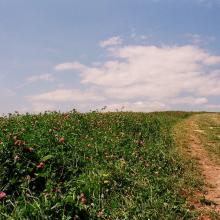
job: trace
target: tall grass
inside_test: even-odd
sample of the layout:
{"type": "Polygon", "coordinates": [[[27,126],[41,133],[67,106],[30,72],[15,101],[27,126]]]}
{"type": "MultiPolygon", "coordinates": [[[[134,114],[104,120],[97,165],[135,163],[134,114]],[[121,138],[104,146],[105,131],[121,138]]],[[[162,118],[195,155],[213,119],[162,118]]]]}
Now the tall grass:
{"type": "Polygon", "coordinates": [[[148,114],[144,113],[119,112],[115,113],[103,113],[93,112],[84,114],[74,111],[64,114],[54,112],[35,115],[28,114],[24,115],[15,114],[0,119],[0,191],[7,194],[0,201],[0,219],[105,219],[186,219],[193,218],[193,214],[189,209],[179,186],[187,171],[173,141],[172,128],[179,121],[187,117],[190,113],[175,112],[157,113],[148,114]]]}

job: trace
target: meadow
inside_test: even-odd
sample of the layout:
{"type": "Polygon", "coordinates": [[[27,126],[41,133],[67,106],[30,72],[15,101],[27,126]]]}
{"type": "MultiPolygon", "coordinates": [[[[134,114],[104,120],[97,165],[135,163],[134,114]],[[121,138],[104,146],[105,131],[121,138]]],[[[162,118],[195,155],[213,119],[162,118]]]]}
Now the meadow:
{"type": "Polygon", "coordinates": [[[13,114],[0,118],[0,219],[13,219],[17,220],[30,219],[60,219],[64,220],[72,219],[195,219],[197,214],[193,206],[186,201],[191,188],[197,187],[198,183],[191,173],[195,166],[180,154],[174,138],[174,126],[192,114],[183,112],[143,113],[122,112],[108,113],[91,112],[82,114],[74,110],[68,113],[48,112],[36,115],[32,114],[21,115],[13,114]]]}

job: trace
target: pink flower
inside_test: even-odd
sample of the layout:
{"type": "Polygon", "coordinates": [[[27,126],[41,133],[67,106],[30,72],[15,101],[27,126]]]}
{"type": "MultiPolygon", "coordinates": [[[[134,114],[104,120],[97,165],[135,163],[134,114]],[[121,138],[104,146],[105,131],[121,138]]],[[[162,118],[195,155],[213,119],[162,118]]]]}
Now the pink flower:
{"type": "Polygon", "coordinates": [[[20,141],[22,140],[15,140],[14,145],[20,146],[22,142],[20,141]]]}
{"type": "Polygon", "coordinates": [[[2,191],[0,191],[0,200],[4,200],[2,199],[6,198],[6,193],[2,191]]]}
{"type": "Polygon", "coordinates": [[[59,139],[59,143],[64,143],[65,140],[64,137],[62,137],[59,139]]]}
{"type": "Polygon", "coordinates": [[[44,162],[40,162],[37,166],[37,168],[42,169],[44,168],[45,164],[44,162]]]}

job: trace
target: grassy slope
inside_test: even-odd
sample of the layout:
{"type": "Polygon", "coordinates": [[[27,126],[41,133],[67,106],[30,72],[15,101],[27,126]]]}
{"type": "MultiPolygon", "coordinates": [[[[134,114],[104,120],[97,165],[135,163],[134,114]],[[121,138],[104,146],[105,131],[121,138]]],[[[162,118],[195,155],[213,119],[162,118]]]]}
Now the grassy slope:
{"type": "Polygon", "coordinates": [[[181,179],[185,182],[185,186],[186,184],[187,186],[189,197],[194,196],[194,190],[203,191],[204,189],[204,180],[201,172],[202,172],[198,164],[198,161],[193,158],[192,155],[192,150],[190,145],[192,128],[190,122],[190,121],[196,117],[200,117],[201,114],[193,114],[193,115],[189,117],[185,120],[182,120],[179,122],[174,126],[175,142],[176,149],[184,162],[185,166],[187,170],[189,171],[184,173],[185,177],[181,179]]]}
{"type": "Polygon", "coordinates": [[[201,115],[198,115],[197,118],[197,123],[198,123],[201,130],[200,137],[204,146],[206,149],[210,154],[211,158],[213,158],[219,165],[220,163],[220,114],[212,113],[214,114],[203,114],[201,119],[201,115]]]}
{"type": "Polygon", "coordinates": [[[176,150],[173,139],[172,130],[175,124],[190,115],[189,113],[154,113],[150,114],[138,113],[95,113],[82,114],[74,112],[67,114],[51,113],[39,115],[29,115],[23,116],[13,115],[8,118],[0,118],[0,191],[7,192],[7,197],[0,201],[0,219],[95,219],[99,218],[110,219],[192,219],[194,214],[186,204],[184,189],[191,187],[193,178],[187,174],[192,167],[176,150]]]}

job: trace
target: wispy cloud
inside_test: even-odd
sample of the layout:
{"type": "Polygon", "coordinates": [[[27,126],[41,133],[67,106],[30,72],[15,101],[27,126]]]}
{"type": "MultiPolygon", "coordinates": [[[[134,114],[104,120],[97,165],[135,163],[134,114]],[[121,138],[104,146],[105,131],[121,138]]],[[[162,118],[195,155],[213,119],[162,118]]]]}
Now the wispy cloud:
{"type": "Polygon", "coordinates": [[[122,44],[123,41],[121,37],[119,36],[116,36],[112,37],[106,40],[100,42],[100,46],[102,47],[106,47],[115,46],[122,44]]]}
{"type": "Polygon", "coordinates": [[[198,45],[203,44],[205,45],[215,41],[215,37],[211,36],[204,36],[197,34],[188,33],[184,36],[186,36],[192,44],[198,45]]]}
{"type": "Polygon", "coordinates": [[[81,70],[85,68],[86,68],[86,67],[78,62],[71,62],[73,63],[69,62],[65,62],[67,63],[62,63],[55,66],[54,69],[54,70],[58,71],[73,70],[81,70]]]}
{"type": "Polygon", "coordinates": [[[91,91],[82,91],[74,89],[59,89],[44,93],[43,93],[36,95],[29,96],[27,97],[30,101],[35,102],[72,102],[70,101],[76,102],[95,101],[104,101],[104,100],[103,96],[97,94],[91,91]]]}
{"type": "Polygon", "coordinates": [[[29,83],[33,83],[39,81],[49,81],[51,82],[55,80],[52,74],[47,73],[47,74],[36,75],[30,76],[28,77],[26,81],[29,83]]]}

